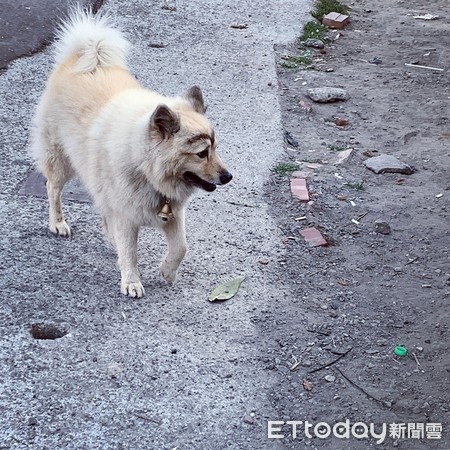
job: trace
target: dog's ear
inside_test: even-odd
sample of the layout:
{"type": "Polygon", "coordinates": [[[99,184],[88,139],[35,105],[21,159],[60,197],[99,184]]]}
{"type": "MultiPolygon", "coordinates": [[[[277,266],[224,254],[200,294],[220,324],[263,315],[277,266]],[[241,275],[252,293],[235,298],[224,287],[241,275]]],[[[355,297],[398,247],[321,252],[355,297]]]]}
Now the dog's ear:
{"type": "Polygon", "coordinates": [[[150,121],[150,127],[151,131],[155,131],[164,139],[168,139],[178,132],[180,129],[180,122],[177,114],[168,107],[163,104],[158,106],[152,115],[150,121]]]}
{"type": "Polygon", "coordinates": [[[204,102],[203,95],[201,89],[197,86],[192,86],[187,92],[185,96],[186,99],[190,102],[192,106],[195,111],[201,114],[205,113],[207,108],[205,107],[204,102]]]}

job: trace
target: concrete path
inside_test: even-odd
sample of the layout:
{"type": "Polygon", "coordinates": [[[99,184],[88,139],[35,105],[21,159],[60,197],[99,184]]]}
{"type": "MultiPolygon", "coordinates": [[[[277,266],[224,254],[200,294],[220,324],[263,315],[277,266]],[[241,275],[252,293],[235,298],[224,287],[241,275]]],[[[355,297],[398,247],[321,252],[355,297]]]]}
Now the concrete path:
{"type": "Polygon", "coordinates": [[[42,199],[18,193],[32,168],[26,151],[31,116],[51,67],[50,51],[14,62],[0,77],[1,138],[0,151],[0,291],[2,311],[0,317],[0,449],[268,449],[285,447],[267,439],[267,419],[277,419],[268,394],[277,387],[277,375],[267,369],[271,323],[267,323],[268,314],[288,292],[278,282],[274,266],[283,254],[280,235],[266,208],[262,191],[270,169],[283,152],[283,140],[273,48],[274,43],[293,41],[299,34],[309,5],[290,0],[276,3],[208,0],[178,1],[174,12],[162,9],[163,1],[111,0],[103,8],[113,14],[134,43],[129,66],[143,84],[167,94],[179,94],[195,83],[202,86],[209,107],[207,113],[217,128],[220,152],[234,175],[233,183],[210,194],[200,194],[192,201],[187,216],[189,251],[174,288],[166,286],[158,277],[158,262],[166,246],[155,230],[143,230],[140,242],[140,267],[147,296],[139,301],[121,297],[115,255],[102,236],[99,217],[89,203],[67,202],[66,215],[75,235],[69,239],[54,238],[47,230],[47,203],[42,199]],[[219,283],[239,274],[247,276],[238,295],[226,303],[208,303],[208,293],[219,283]],[[69,333],[56,340],[33,340],[28,327],[43,321],[69,333]],[[230,27],[237,24],[248,24],[247,30],[230,27]],[[263,257],[271,261],[268,266],[258,263],[263,257]]]}

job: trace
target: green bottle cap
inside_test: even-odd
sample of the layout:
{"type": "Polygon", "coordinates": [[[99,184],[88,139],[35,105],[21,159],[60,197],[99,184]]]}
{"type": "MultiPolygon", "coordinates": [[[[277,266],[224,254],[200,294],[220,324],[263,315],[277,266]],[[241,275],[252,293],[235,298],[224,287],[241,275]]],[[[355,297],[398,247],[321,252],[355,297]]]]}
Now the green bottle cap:
{"type": "Polygon", "coordinates": [[[406,356],[408,352],[408,349],[405,347],[401,345],[397,345],[394,350],[394,353],[398,356],[406,356]]]}

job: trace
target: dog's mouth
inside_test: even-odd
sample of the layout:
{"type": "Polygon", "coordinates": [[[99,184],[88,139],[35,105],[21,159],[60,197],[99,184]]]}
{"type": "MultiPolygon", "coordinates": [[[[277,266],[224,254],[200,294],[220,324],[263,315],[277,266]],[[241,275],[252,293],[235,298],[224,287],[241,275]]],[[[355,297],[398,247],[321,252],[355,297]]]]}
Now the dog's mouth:
{"type": "Polygon", "coordinates": [[[208,192],[213,192],[216,188],[216,184],[215,184],[203,179],[194,173],[187,171],[189,172],[185,172],[183,176],[185,180],[186,181],[190,184],[203,189],[208,192]]]}

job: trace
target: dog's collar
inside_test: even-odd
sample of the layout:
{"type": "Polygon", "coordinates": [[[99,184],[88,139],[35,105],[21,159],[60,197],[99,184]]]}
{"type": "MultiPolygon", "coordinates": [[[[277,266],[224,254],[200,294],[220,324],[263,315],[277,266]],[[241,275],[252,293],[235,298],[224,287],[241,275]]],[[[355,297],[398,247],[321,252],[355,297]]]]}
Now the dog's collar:
{"type": "Polygon", "coordinates": [[[157,215],[162,219],[162,221],[166,222],[171,219],[172,219],[174,215],[173,214],[170,199],[166,198],[164,204],[161,209],[157,215]]]}

